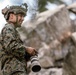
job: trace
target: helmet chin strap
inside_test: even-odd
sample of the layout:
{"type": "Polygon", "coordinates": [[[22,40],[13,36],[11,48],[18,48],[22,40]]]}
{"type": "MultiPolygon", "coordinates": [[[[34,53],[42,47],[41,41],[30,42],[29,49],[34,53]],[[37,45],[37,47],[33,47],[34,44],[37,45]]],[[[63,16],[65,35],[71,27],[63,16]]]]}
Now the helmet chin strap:
{"type": "Polygon", "coordinates": [[[16,20],[15,27],[20,27],[19,23],[18,22],[18,15],[16,15],[16,20]]]}

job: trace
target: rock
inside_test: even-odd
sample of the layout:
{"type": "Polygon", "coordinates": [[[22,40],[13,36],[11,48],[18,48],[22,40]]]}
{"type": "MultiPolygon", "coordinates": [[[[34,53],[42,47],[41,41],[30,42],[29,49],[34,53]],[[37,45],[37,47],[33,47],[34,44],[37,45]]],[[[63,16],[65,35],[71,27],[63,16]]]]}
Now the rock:
{"type": "MultiPolygon", "coordinates": [[[[62,57],[62,51],[61,53],[62,47],[61,43],[60,43],[56,40],[59,40],[60,37],[65,37],[63,36],[64,34],[65,33],[70,31],[70,33],[72,29],[71,22],[69,16],[69,14],[67,8],[66,9],[65,5],[60,5],[62,6],[58,6],[58,8],[55,8],[57,9],[53,11],[49,10],[46,11],[37,15],[36,19],[33,21],[25,22],[23,25],[23,29],[21,30],[23,30],[25,26],[25,28],[24,32],[26,36],[26,40],[25,38],[24,41],[25,45],[34,47],[35,48],[39,51],[39,60],[41,64],[41,65],[43,68],[38,74],[36,73],[35,75],[37,74],[38,75],[43,75],[41,74],[46,75],[50,75],[50,73],[48,71],[50,68],[46,70],[42,70],[45,68],[47,68],[53,66],[57,66],[54,64],[56,59],[57,60],[58,60],[62,58],[63,56],[64,58],[64,54],[62,57]],[[56,53],[54,56],[53,52],[56,51],[56,53]]],[[[66,47],[65,49],[64,47],[64,53],[65,51],[66,47]]],[[[32,75],[32,74],[31,72],[30,75],[32,75]]],[[[33,74],[34,75],[34,72],[33,74]]]]}
{"type": "Polygon", "coordinates": [[[67,9],[71,9],[76,8],[76,2],[72,3],[71,5],[67,6],[67,9]]]}
{"type": "Polygon", "coordinates": [[[60,37],[62,34],[63,36],[63,33],[71,30],[71,24],[67,8],[66,9],[65,5],[62,5],[57,8],[55,9],[57,10],[50,11],[52,10],[48,10],[44,12],[39,14],[34,21],[26,22],[22,25],[25,27],[25,31],[27,32],[24,32],[26,36],[25,43],[26,45],[34,47],[37,49],[40,49],[38,48],[42,47],[42,42],[45,42],[47,44],[51,44],[49,43],[56,39],[60,37]]]}
{"type": "Polygon", "coordinates": [[[72,33],[71,37],[74,43],[76,44],[76,32],[72,33]]]}
{"type": "Polygon", "coordinates": [[[28,75],[62,75],[62,68],[56,68],[44,69],[42,68],[40,72],[36,73],[32,72],[28,75]]]}

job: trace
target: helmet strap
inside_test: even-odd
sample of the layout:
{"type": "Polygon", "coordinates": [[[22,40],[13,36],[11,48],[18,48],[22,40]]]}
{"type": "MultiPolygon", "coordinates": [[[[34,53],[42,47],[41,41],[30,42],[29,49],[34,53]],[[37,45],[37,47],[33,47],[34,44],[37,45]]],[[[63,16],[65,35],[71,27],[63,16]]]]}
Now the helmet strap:
{"type": "Polygon", "coordinates": [[[18,15],[16,15],[16,21],[15,26],[18,27],[18,15]]]}
{"type": "Polygon", "coordinates": [[[16,15],[16,24],[18,24],[18,15],[16,15]]]}

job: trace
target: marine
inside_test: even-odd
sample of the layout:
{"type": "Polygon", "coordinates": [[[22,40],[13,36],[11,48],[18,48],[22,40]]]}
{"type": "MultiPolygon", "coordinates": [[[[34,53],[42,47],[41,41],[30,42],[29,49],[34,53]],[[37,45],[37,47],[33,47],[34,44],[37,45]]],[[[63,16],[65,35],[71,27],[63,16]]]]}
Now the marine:
{"type": "Polygon", "coordinates": [[[3,28],[1,32],[1,37],[0,46],[1,44],[0,51],[1,52],[0,55],[1,69],[1,70],[3,74],[4,75],[27,75],[26,71],[27,65],[27,61],[26,58],[27,60],[26,56],[25,58],[26,54],[29,54],[30,57],[29,58],[28,61],[32,55],[33,56],[36,55],[37,52],[36,52],[35,48],[30,47],[26,47],[23,43],[23,42],[20,38],[20,36],[17,30],[15,30],[19,27],[21,27],[23,21],[26,14],[27,8],[26,10],[26,6],[24,7],[20,5],[21,6],[8,6],[7,8],[7,6],[3,9],[2,10],[2,14],[3,14],[6,21],[7,22],[3,28]]]}

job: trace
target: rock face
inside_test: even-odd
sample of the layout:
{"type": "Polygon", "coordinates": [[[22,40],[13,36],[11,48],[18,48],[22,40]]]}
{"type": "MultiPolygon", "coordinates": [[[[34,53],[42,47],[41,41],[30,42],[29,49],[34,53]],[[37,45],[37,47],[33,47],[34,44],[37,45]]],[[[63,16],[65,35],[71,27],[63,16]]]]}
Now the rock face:
{"type": "Polygon", "coordinates": [[[76,26],[73,27],[73,31],[71,37],[72,38],[67,39],[67,40],[63,45],[62,43],[63,48],[67,49],[68,51],[68,52],[64,60],[63,73],[63,75],[76,75],[76,63],[75,65],[76,61],[76,29],[74,27],[76,26]]]}
{"type": "Polygon", "coordinates": [[[68,6],[67,5],[67,9],[75,14],[76,14],[76,2],[72,4],[68,6]]]}
{"type": "Polygon", "coordinates": [[[49,10],[39,14],[34,21],[27,22],[27,24],[25,21],[24,25],[26,25],[21,29],[23,30],[25,26],[24,35],[26,35],[26,36],[23,41],[24,41],[25,45],[34,47],[34,48],[38,49],[39,53],[39,62],[41,63],[42,69],[39,73],[35,73],[31,72],[30,75],[34,74],[37,75],[52,75],[50,74],[55,75],[58,73],[54,70],[55,73],[51,73],[51,68],[55,67],[58,69],[61,74],[59,75],[62,75],[61,70],[60,70],[56,67],[60,66],[64,65],[62,64],[64,63],[60,62],[55,63],[55,60],[60,60],[64,57],[66,56],[67,52],[66,48],[67,48],[69,47],[64,47],[62,52],[61,49],[62,51],[62,44],[57,41],[57,39],[61,38],[59,37],[63,38],[64,33],[68,32],[69,31],[71,32],[72,29],[70,20],[68,11],[64,5],[59,6],[56,10],[53,11],[49,10]]]}
{"type": "Polygon", "coordinates": [[[37,49],[38,49],[42,46],[42,42],[46,42],[44,43],[48,44],[52,43],[50,42],[58,38],[62,35],[63,35],[63,33],[68,31],[71,30],[71,26],[69,17],[68,12],[65,6],[63,5],[59,6],[56,10],[53,11],[49,10],[39,14],[35,20],[36,21],[26,23],[26,21],[24,24],[26,29],[25,32],[26,30],[25,34],[27,35],[25,41],[26,45],[32,46],[36,48],[37,49]]]}
{"type": "Polygon", "coordinates": [[[38,73],[31,72],[29,75],[62,75],[62,69],[55,68],[51,68],[49,69],[40,69],[42,70],[38,73]]]}

